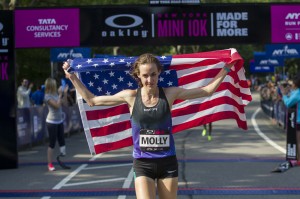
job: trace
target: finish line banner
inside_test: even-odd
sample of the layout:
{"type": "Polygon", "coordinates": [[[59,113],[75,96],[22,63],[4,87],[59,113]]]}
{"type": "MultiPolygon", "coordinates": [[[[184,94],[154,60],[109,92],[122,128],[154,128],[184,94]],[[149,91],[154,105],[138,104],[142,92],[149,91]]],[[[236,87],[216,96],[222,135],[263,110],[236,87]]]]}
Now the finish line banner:
{"type": "Polygon", "coordinates": [[[57,8],[35,9],[17,9],[14,11],[15,15],[15,48],[37,48],[80,47],[103,46],[164,45],[193,45],[216,44],[229,44],[270,43],[271,28],[270,21],[270,4],[231,4],[225,4],[209,5],[205,4],[189,6],[151,6],[139,5],[131,6],[127,5],[117,6],[96,6],[76,8],[57,8]]]}
{"type": "Polygon", "coordinates": [[[131,6],[127,5],[117,6],[96,6],[76,8],[18,9],[15,10],[15,44],[16,48],[62,47],[97,46],[154,45],[195,45],[218,44],[281,43],[300,43],[300,32],[298,14],[300,4],[294,3],[285,4],[267,3],[252,4],[242,3],[240,4],[228,3],[213,5],[193,3],[193,5],[183,5],[177,4],[173,6],[160,4],[156,6],[153,3],[151,6],[139,5],[131,6]]]}
{"type": "Polygon", "coordinates": [[[167,6],[152,7],[142,6],[103,7],[83,8],[80,9],[80,21],[85,22],[80,25],[81,46],[111,46],[134,45],[178,45],[182,44],[187,45],[213,44],[254,43],[270,43],[270,6],[266,4],[218,4],[218,6],[210,6],[204,4],[200,6],[167,6]],[[259,29],[265,31],[257,31],[259,29]]]}

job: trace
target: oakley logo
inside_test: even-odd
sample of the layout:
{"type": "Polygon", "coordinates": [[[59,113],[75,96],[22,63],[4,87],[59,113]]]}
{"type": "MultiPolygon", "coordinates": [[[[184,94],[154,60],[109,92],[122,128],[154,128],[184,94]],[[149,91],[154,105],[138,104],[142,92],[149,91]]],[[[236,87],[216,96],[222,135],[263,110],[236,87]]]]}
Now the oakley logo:
{"type": "Polygon", "coordinates": [[[116,28],[132,28],[138,26],[143,23],[143,19],[140,17],[135,15],[127,14],[121,14],[117,15],[111,16],[107,18],[106,17],[105,23],[109,26],[116,28]],[[129,21],[133,20],[133,22],[129,24],[125,25],[120,23],[121,22],[117,22],[118,20],[116,19],[123,19],[129,18],[130,19],[125,22],[131,22],[129,21]]]}

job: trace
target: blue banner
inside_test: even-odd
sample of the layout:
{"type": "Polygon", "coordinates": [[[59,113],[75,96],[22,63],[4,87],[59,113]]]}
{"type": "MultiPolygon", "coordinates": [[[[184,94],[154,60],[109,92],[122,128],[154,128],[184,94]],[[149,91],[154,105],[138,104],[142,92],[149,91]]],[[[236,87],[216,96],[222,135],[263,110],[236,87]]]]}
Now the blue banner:
{"type": "Polygon", "coordinates": [[[269,72],[273,72],[275,71],[275,67],[274,66],[270,66],[264,65],[266,66],[259,66],[254,64],[256,63],[252,62],[250,64],[250,72],[253,73],[260,73],[269,72]]]}
{"type": "Polygon", "coordinates": [[[91,48],[51,48],[51,53],[50,51],[51,57],[51,61],[54,62],[63,62],[67,60],[67,59],[84,58],[90,58],[91,56],[91,48]]]}
{"type": "Polygon", "coordinates": [[[31,132],[31,142],[34,143],[42,142],[45,137],[46,127],[44,117],[45,113],[44,110],[44,106],[35,106],[37,107],[32,107],[29,109],[30,111],[31,132]]]}
{"type": "Polygon", "coordinates": [[[266,51],[266,55],[270,57],[274,57],[291,58],[295,58],[300,57],[300,44],[269,44],[265,46],[266,51]]]}
{"type": "Polygon", "coordinates": [[[284,58],[282,57],[275,57],[269,56],[265,53],[267,52],[254,52],[254,62],[256,66],[284,66],[284,58]]]}

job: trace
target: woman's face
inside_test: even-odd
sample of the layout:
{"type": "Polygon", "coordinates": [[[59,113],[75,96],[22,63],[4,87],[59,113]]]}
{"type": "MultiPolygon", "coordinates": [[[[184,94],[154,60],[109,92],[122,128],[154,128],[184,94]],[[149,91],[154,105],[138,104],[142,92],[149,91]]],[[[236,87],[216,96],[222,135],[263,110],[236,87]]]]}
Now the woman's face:
{"type": "Polygon", "coordinates": [[[160,71],[158,71],[156,64],[152,63],[148,64],[144,64],[139,66],[139,70],[140,72],[138,76],[144,88],[145,87],[152,88],[156,87],[158,82],[158,78],[160,74],[160,71]]]}

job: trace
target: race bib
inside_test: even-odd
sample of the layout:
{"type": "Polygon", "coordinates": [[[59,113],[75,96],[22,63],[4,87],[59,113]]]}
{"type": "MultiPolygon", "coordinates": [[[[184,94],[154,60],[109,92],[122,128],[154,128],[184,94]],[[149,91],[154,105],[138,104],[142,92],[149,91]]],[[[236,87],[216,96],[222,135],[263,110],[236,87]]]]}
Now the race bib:
{"type": "Polygon", "coordinates": [[[166,130],[155,130],[141,129],[140,132],[140,138],[139,142],[141,150],[145,152],[165,151],[169,150],[170,146],[170,132],[166,130]]]}

